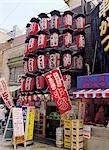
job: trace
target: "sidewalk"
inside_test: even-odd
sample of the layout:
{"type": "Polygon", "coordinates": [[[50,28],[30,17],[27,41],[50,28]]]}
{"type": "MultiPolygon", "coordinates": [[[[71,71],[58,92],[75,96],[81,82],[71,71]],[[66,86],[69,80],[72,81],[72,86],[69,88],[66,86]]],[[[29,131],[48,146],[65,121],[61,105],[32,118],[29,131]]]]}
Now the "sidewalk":
{"type": "MultiPolygon", "coordinates": [[[[52,146],[45,144],[34,142],[34,145],[30,146],[27,146],[25,149],[23,146],[19,146],[18,145],[17,150],[66,150],[63,148],[58,148],[54,146],[52,146]]],[[[7,145],[9,146],[0,146],[0,150],[14,150],[12,145],[7,145]]]]}

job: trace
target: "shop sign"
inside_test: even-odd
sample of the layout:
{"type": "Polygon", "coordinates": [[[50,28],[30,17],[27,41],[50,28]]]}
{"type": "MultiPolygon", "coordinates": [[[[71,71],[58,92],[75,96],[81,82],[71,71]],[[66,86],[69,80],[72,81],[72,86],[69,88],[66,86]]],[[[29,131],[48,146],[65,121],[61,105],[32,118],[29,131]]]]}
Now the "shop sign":
{"type": "Polygon", "coordinates": [[[6,82],[4,78],[0,78],[0,95],[2,98],[7,107],[10,109],[14,106],[13,103],[13,102],[10,96],[8,88],[6,82]]]}
{"type": "Polygon", "coordinates": [[[99,16],[101,19],[100,28],[99,26],[100,31],[101,41],[101,46],[102,44],[105,52],[109,51],[109,19],[108,15],[109,11],[109,1],[107,0],[103,0],[100,6],[100,9],[99,16]]]}
{"type": "Polygon", "coordinates": [[[58,67],[57,69],[55,69],[43,75],[47,83],[52,96],[53,96],[53,99],[55,103],[56,103],[61,115],[65,113],[66,112],[71,110],[71,106],[69,96],[66,89],[62,75],[58,67]]]}
{"type": "Polygon", "coordinates": [[[24,143],[24,130],[23,115],[22,108],[14,108],[12,109],[13,121],[13,135],[14,139],[12,140],[14,140],[14,144],[24,143]]]}
{"type": "Polygon", "coordinates": [[[109,73],[105,74],[101,74],[95,75],[85,76],[81,76],[77,77],[77,89],[95,89],[99,88],[104,89],[109,88],[109,73]]]}
{"type": "Polygon", "coordinates": [[[34,124],[35,111],[34,107],[28,107],[27,118],[26,131],[26,141],[33,140],[33,136],[34,124]]]}

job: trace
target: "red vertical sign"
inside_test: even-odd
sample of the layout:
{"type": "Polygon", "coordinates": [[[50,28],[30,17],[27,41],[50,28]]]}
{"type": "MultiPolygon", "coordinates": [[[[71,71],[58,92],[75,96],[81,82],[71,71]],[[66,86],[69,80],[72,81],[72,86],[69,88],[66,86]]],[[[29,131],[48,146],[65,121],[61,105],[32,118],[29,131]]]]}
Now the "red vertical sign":
{"type": "Polygon", "coordinates": [[[64,83],[62,75],[59,69],[60,68],[56,69],[55,69],[43,75],[47,83],[52,96],[53,96],[53,99],[55,103],[56,103],[61,115],[65,113],[66,112],[71,110],[71,106],[69,97],[65,86],[64,83]]]}

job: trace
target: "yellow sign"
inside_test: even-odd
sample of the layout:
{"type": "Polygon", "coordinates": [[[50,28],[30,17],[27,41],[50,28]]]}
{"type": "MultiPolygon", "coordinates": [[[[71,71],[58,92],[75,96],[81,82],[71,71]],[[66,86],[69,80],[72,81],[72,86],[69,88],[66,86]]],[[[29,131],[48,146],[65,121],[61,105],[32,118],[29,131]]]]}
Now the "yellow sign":
{"type": "Polygon", "coordinates": [[[34,125],[34,121],[35,113],[35,109],[30,107],[31,108],[27,108],[30,110],[26,113],[28,113],[27,116],[27,130],[26,137],[26,141],[31,140],[33,139],[33,135],[34,125]]]}
{"type": "Polygon", "coordinates": [[[109,19],[108,15],[109,7],[109,0],[103,0],[102,4],[100,5],[100,9],[99,16],[101,19],[101,23],[99,28],[100,30],[101,41],[101,45],[103,45],[104,49],[105,52],[109,51],[109,31],[108,33],[109,29],[109,19]]]}

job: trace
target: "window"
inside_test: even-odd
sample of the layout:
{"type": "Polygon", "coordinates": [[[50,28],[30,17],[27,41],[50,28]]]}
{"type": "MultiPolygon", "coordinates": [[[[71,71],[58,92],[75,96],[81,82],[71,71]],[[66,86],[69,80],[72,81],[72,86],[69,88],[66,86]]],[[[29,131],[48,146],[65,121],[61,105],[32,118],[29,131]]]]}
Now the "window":
{"type": "Polygon", "coordinates": [[[12,82],[17,82],[18,75],[20,75],[24,74],[24,70],[23,66],[18,67],[10,68],[10,77],[9,81],[12,82]]]}

